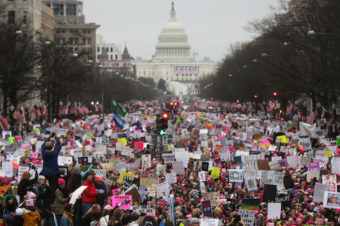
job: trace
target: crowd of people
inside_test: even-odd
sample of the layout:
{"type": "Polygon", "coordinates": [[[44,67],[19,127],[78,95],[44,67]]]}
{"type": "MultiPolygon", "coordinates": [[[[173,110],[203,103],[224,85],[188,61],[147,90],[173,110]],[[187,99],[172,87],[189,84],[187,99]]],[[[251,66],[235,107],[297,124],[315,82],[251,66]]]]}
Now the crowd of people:
{"type": "Polygon", "coordinates": [[[283,226],[304,225],[340,225],[340,196],[337,176],[340,172],[340,140],[334,132],[329,136],[329,127],[336,124],[320,117],[312,125],[298,120],[282,120],[267,112],[248,113],[228,112],[221,103],[205,101],[204,105],[183,103],[176,106],[155,102],[139,102],[126,106],[129,112],[120,117],[125,123],[117,122],[117,114],[80,116],[77,120],[64,119],[52,123],[32,124],[30,131],[23,136],[15,136],[9,131],[3,131],[0,145],[2,149],[0,159],[3,165],[0,172],[1,216],[3,225],[14,226],[57,225],[61,226],[168,225],[279,225],[283,226]],[[169,115],[166,135],[158,133],[157,118],[165,112],[169,115]]]}

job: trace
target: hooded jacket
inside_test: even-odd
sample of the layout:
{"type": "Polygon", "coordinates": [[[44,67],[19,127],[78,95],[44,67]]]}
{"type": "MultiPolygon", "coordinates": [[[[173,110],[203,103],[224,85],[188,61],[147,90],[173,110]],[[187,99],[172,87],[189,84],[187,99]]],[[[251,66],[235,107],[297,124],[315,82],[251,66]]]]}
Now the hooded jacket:
{"type": "Polygon", "coordinates": [[[28,212],[24,211],[23,216],[24,222],[23,226],[38,226],[38,224],[41,218],[39,213],[36,209],[35,211],[32,211],[28,212]]]}
{"type": "Polygon", "coordinates": [[[83,184],[83,186],[87,186],[87,187],[84,191],[82,195],[82,200],[83,202],[92,203],[96,203],[96,197],[98,193],[96,190],[95,186],[93,182],[88,180],[85,180],[83,184]]]}
{"type": "Polygon", "coordinates": [[[58,155],[62,147],[60,140],[57,137],[56,141],[56,145],[55,148],[51,150],[47,150],[46,147],[46,143],[51,141],[49,137],[43,144],[41,148],[41,151],[43,159],[43,168],[41,174],[47,176],[52,176],[57,175],[59,174],[58,159],[58,155]]]}

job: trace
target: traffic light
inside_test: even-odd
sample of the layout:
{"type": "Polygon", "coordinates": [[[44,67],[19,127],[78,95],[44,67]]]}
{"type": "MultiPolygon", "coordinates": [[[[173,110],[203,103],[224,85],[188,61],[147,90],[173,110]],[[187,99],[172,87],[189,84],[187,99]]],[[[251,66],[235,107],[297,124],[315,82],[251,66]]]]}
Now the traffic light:
{"type": "Polygon", "coordinates": [[[156,122],[157,130],[157,134],[161,136],[167,135],[167,131],[168,125],[169,114],[167,113],[163,113],[163,114],[158,116],[156,122]]]}
{"type": "Polygon", "coordinates": [[[255,93],[254,98],[257,99],[258,97],[257,93],[256,95],[255,93]]]}
{"type": "Polygon", "coordinates": [[[276,97],[277,97],[278,93],[277,92],[273,92],[273,96],[276,97]]]}

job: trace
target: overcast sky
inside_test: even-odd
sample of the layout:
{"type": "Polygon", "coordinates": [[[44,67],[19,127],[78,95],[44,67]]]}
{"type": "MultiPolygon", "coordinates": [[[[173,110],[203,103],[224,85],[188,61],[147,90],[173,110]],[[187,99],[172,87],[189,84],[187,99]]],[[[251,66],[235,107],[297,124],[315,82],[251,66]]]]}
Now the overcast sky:
{"type": "MultiPolygon", "coordinates": [[[[214,60],[219,61],[227,54],[230,44],[241,41],[251,40],[255,35],[248,32],[244,29],[251,20],[260,19],[272,13],[270,6],[277,6],[279,0],[175,0],[175,7],[178,21],[183,24],[186,30],[191,45],[191,49],[199,53],[198,58],[209,57],[214,60]]],[[[103,36],[104,41],[108,43],[115,43],[123,48],[126,41],[129,51],[133,57],[142,57],[146,59],[151,59],[152,55],[154,54],[158,36],[163,25],[169,18],[169,14],[172,0],[84,0],[84,13],[86,17],[86,22],[94,22],[102,26],[97,30],[97,34],[103,36]]]]}

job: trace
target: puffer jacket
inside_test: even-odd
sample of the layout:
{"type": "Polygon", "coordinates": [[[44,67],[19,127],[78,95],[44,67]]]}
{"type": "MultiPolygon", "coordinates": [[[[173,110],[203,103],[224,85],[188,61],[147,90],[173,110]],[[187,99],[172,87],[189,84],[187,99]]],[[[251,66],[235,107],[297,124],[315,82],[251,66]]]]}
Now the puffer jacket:
{"type": "Polygon", "coordinates": [[[87,187],[84,191],[82,195],[82,200],[83,202],[92,203],[96,203],[96,196],[98,195],[98,191],[97,193],[95,186],[93,182],[88,180],[86,180],[83,182],[83,186],[87,186],[87,187]]]}
{"type": "Polygon", "coordinates": [[[32,211],[28,212],[24,211],[23,216],[24,222],[23,226],[38,226],[39,223],[41,218],[39,213],[38,210],[34,210],[36,211],[32,211]]]}

